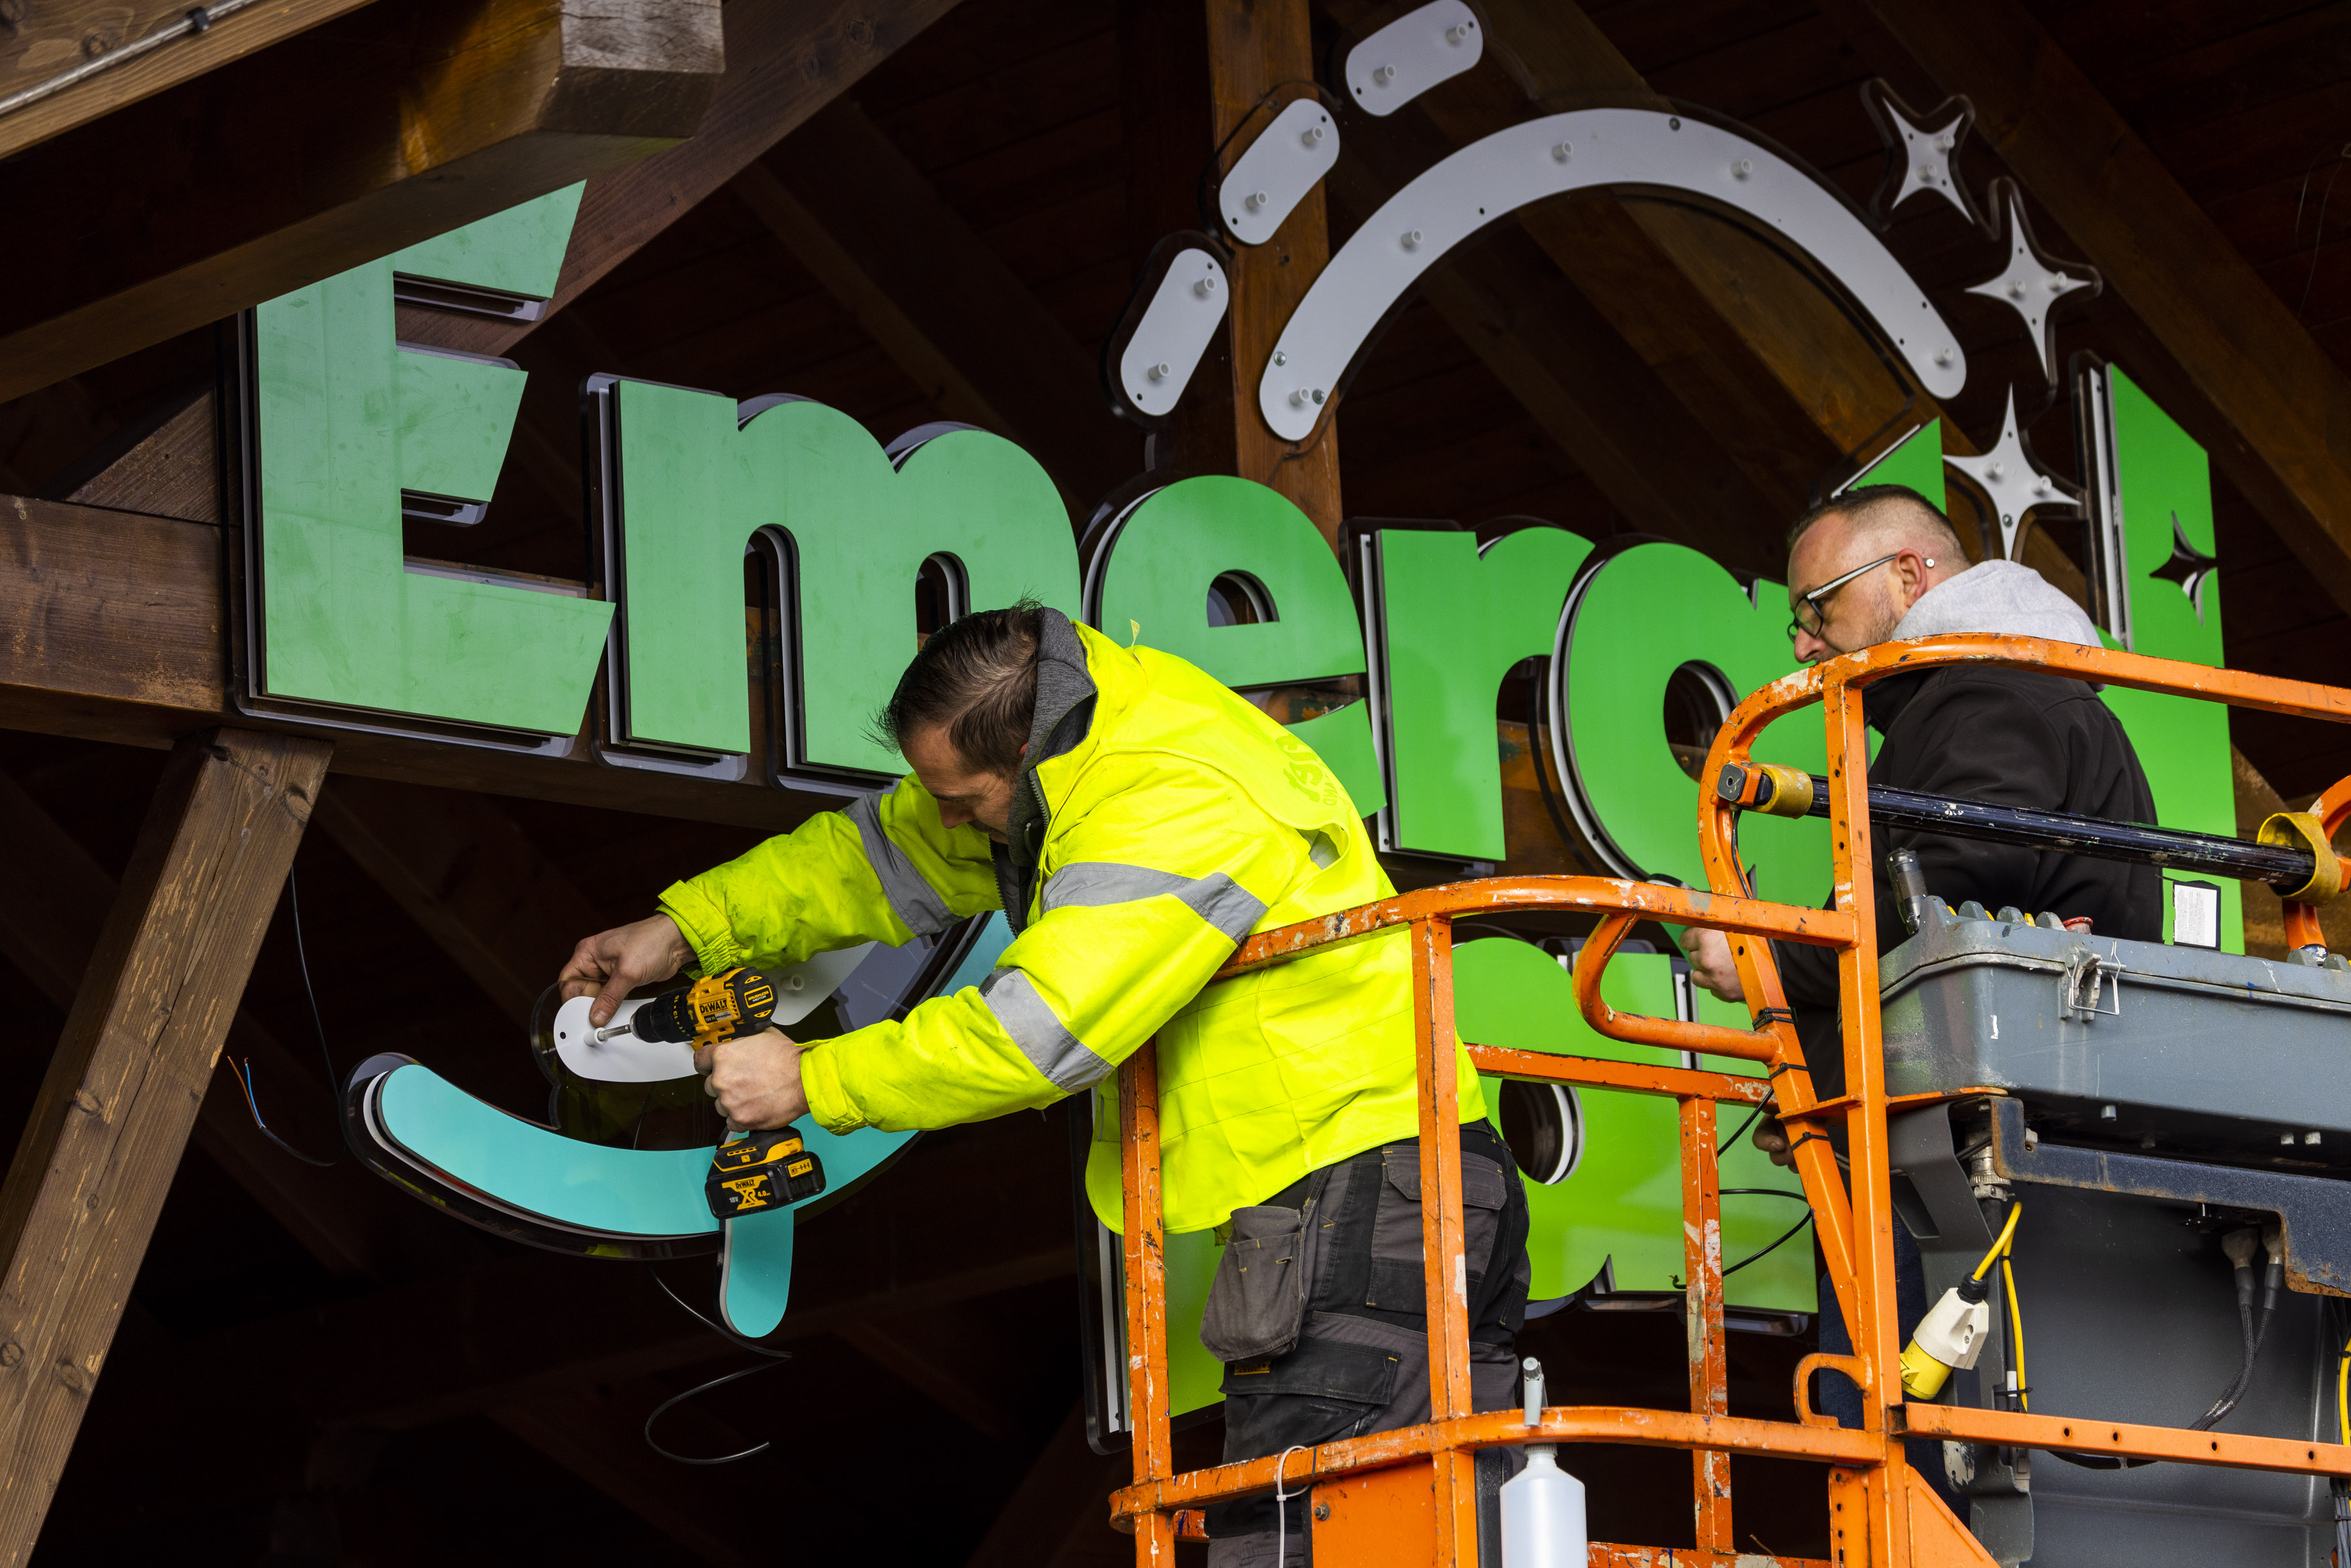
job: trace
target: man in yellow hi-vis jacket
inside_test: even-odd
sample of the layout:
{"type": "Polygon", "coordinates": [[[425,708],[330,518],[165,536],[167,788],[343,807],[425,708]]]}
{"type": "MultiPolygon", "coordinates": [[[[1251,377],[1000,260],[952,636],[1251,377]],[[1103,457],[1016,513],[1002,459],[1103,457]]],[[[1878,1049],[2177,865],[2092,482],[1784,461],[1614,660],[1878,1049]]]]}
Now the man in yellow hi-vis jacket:
{"type": "MultiPolygon", "coordinates": [[[[1026,604],[967,617],[925,642],[880,721],[913,768],[898,782],[664,893],[657,915],[581,941],[562,976],[568,996],[596,993],[598,1024],[631,988],[697,967],[781,965],[874,939],[893,945],[999,907],[1016,935],[984,983],[833,1040],[794,1042],[774,1030],[710,1051],[696,1063],[733,1125],[774,1128],[809,1113],[829,1130],[936,1128],[1096,1092],[1087,1189],[1104,1224],[1123,1223],[1114,1087],[1117,1064],[1156,1035],[1166,1228],[1230,1228],[1201,1337],[1226,1365],[1228,1459],[1423,1421],[1428,1412],[1410,966],[1403,931],[1208,984],[1246,936],[1393,894],[1348,794],[1311,748],[1192,664],[1145,647],[1124,648],[1050,610],[1026,604]],[[1240,1254],[1292,1257],[1299,1268],[1241,1270],[1240,1254]],[[1304,1275],[1305,1290],[1259,1291],[1256,1281],[1304,1275]]],[[[1526,1288],[1524,1194],[1464,1054],[1458,1070],[1477,1406],[1507,1406],[1526,1288]]],[[[1210,1511],[1211,1562],[1223,1568],[1270,1566],[1285,1534],[1290,1563],[1305,1562],[1303,1501],[1279,1532],[1270,1497],[1210,1511]]]]}

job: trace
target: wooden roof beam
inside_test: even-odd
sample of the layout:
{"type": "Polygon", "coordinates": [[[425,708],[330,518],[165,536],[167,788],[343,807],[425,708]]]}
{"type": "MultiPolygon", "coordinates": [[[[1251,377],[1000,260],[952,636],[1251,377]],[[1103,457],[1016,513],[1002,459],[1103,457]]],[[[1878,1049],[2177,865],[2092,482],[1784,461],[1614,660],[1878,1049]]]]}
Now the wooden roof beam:
{"type": "MultiPolygon", "coordinates": [[[[851,87],[905,42],[951,10],[957,0],[730,0],[726,8],[726,69],[714,99],[691,141],[590,181],[582,201],[554,296],[540,321],[549,319],[851,87]]],[[[428,346],[502,356],[540,323],[502,323],[435,312],[418,312],[402,321],[402,338],[428,346]]]]}
{"type": "Polygon", "coordinates": [[[1977,107],[1976,132],[2054,218],[2177,367],[2179,382],[2209,408],[2174,407],[2226,474],[2339,604],[2351,610],[2351,472],[2343,433],[2351,430],[2351,378],[2330,358],[2125,120],[2025,8],[2012,0],[1988,0],[1956,10],[1886,0],[1832,0],[1823,9],[1852,36],[1887,35],[1946,92],[1968,94],[1977,107]]]}
{"type": "MultiPolygon", "coordinates": [[[[352,1166],[321,1173],[301,1166],[270,1145],[254,1126],[241,1091],[215,1077],[194,1127],[195,1142],[332,1275],[345,1279],[381,1277],[394,1271],[404,1254],[403,1207],[390,1190],[352,1166]]],[[[0,859],[0,952],[62,1010],[70,1009],[118,890],[114,878],[15,779],[0,773],[0,837],[10,848],[0,859]]],[[[312,1063],[286,1046],[252,1012],[239,1008],[228,1030],[228,1054],[251,1061],[274,1106],[324,1106],[329,1092],[312,1063]]],[[[325,1134],[289,1133],[290,1140],[325,1157],[337,1150],[325,1134]]],[[[324,1118],[296,1112],[298,1125],[308,1131],[324,1118]]]]}
{"type": "Polygon", "coordinates": [[[233,12],[198,31],[179,29],[191,9],[185,0],[55,0],[37,7],[12,13],[7,35],[0,40],[0,99],[59,80],[81,67],[99,68],[0,117],[1,160],[368,4],[370,0],[287,0],[233,12]],[[168,28],[177,34],[126,57],[124,49],[146,43],[168,28]],[[37,54],[45,64],[27,63],[37,54]]]}
{"type": "Polygon", "coordinates": [[[29,1557],[120,1316],[324,773],[329,747],[319,741],[223,729],[192,737],[174,750],[145,819],[0,1193],[0,1251],[6,1254],[7,1364],[25,1373],[0,1384],[0,1446],[10,1484],[0,1491],[0,1559],[16,1565],[29,1557]]]}
{"type": "Polygon", "coordinates": [[[717,84],[720,53],[717,0],[628,0],[591,8],[555,0],[410,0],[335,20],[32,149],[0,170],[0,196],[23,232],[41,231],[43,243],[15,246],[0,311],[0,401],[21,394],[678,141],[694,131],[717,84]]]}
{"type": "Polygon", "coordinates": [[[732,182],[732,190],[948,418],[989,427],[1024,445],[1052,474],[1077,517],[1086,517],[1104,494],[1142,469],[1142,439],[1113,416],[1100,387],[1094,357],[935,190],[893,141],[854,102],[843,99],[828,107],[789,138],[772,162],[750,163],[732,182]]]}

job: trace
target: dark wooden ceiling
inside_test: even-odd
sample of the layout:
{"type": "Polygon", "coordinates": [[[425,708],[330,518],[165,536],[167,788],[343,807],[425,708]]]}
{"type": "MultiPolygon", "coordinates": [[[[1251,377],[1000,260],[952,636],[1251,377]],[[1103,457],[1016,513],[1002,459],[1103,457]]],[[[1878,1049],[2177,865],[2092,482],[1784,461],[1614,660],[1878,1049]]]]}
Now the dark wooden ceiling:
{"type": "MultiPolygon", "coordinates": [[[[38,1552],[40,1563],[119,1563],[134,1552],[225,1563],[507,1563],[527,1552],[587,1563],[851,1560],[1072,1563],[1123,1560],[1098,1505],[1118,1468],[1085,1456],[1066,1425],[1077,1391],[1074,1282],[1040,1280],[799,1341],[798,1359],[680,1422],[678,1445],[772,1438],[770,1453],[722,1472],[668,1468],[632,1435],[650,1400],[742,1362],[717,1340],[679,1350],[691,1327],[637,1278],[643,1312],[678,1319],[658,1355],[607,1344],[553,1364],[547,1385],[507,1385],[485,1349],[514,1343],[507,1325],[619,1311],[612,1266],[578,1261],[528,1276],[552,1288],[519,1298],[489,1290],[517,1249],[440,1218],[347,1166],[315,1178],[385,1239],[373,1273],[338,1275],[197,1148],[190,1150],[38,1552]],[[455,1380],[469,1394],[392,1420],[402,1385],[455,1380]],[[301,1326],[375,1330],[319,1350],[301,1326]]],[[[486,525],[466,534],[412,524],[412,552],[582,578],[576,386],[597,370],[748,395],[796,392],[848,411],[881,438],[948,413],[733,188],[721,188],[515,350],[532,378],[517,446],[486,525]]],[[[1121,100],[1121,10],[1102,0],[968,0],[862,83],[853,105],[1090,357],[1113,328],[1150,241],[1121,100]]],[[[2042,2],[2032,10],[2337,364],[2351,370],[2351,4],[2042,2]]],[[[1495,526],[1534,516],[1601,538],[1629,526],[1434,306],[1417,302],[1402,310],[1351,386],[1336,427],[1347,513],[1495,526]]],[[[1885,162],[1857,89],[1880,73],[1921,110],[1939,98],[1917,70],[1802,0],[1603,0],[1590,13],[1656,90],[1752,123],[1866,203],[1885,162]]],[[[398,1049],[524,1113],[544,1098],[516,1022],[329,834],[313,832],[298,860],[310,977],[335,1065],[398,1049]]],[[[949,1186],[999,1181],[990,1234],[1013,1251],[1066,1245],[1071,1228],[1059,1113],[942,1134],[893,1180],[901,1195],[878,1216],[845,1210],[810,1228],[865,1228],[884,1280],[914,1276],[941,1239],[925,1212],[949,1186]]],[[[0,408],[0,489],[62,494],[90,459],[211,375],[210,334],[177,338],[0,408]]],[[[2222,617],[2231,666],[2351,684],[2345,617],[2252,506],[2216,473],[2222,617]]],[[[742,831],[528,801],[494,804],[603,921],[635,917],[662,885],[748,847],[742,831]]],[[[1998,249],[1939,202],[1914,201],[1889,242],[1956,321],[1975,372],[1949,412],[1980,443],[1995,435],[2004,390],[2045,384],[2011,313],[1959,291],[1999,269],[1998,249]]],[[[159,754],[0,734],[0,767],[109,873],[119,873],[161,762],[159,754]]],[[[2307,796],[2351,768],[2351,744],[2286,721],[2238,715],[2236,742],[2284,796],[2307,796]]],[[[0,1002],[17,1049],[0,1054],[0,1119],[22,1118],[63,1015],[26,974],[0,964],[0,1002]]],[[[317,1049],[288,912],[281,908],[248,989],[246,1009],[306,1061],[317,1049]]],[[[1548,1350],[1598,1394],[1608,1360],[1672,1350],[1566,1314],[1548,1350]]],[[[2060,310],[2059,349],[2117,356],[2147,338],[2113,295],[2060,310]]],[[[256,1086],[275,1127],[314,1151],[332,1144],[321,1088],[260,1076],[256,1086]]],[[[2042,462],[2072,472],[2069,412],[2024,401],[2042,462]]],[[[1784,1409],[1785,1368],[1750,1343],[1743,1401],[1784,1409]]],[[[2043,245],[2076,256],[2059,215],[2032,207],[2043,245]]],[[[1980,143],[1961,164],[1979,193],[2002,169],[1980,143]]],[[[1102,437],[1143,467],[1143,441],[1102,414],[1102,437]]],[[[1801,1551],[1819,1523],[1800,1508],[1775,1547],[1801,1551]]],[[[799,143],[788,138],[766,162],[789,174],[799,143]]]]}

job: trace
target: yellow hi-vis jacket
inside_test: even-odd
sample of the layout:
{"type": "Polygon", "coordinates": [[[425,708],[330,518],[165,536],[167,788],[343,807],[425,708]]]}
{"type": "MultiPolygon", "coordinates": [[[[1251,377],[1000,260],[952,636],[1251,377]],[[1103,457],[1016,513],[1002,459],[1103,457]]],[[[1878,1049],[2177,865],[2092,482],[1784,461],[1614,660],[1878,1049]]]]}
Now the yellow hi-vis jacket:
{"type": "MultiPolygon", "coordinates": [[[[983,984],[916,1005],[906,1017],[808,1045],[800,1064],[810,1112],[828,1130],[938,1128],[1041,1106],[1085,1090],[1098,1092],[1087,1185],[1095,1212],[1114,1229],[1123,1222],[1114,1071],[1156,1034],[1165,1228],[1208,1229],[1322,1166],[1418,1133],[1408,941],[1403,929],[1208,985],[1245,936],[1393,895],[1347,792],[1305,744],[1191,664],[1146,647],[1124,648],[1047,610],[1036,727],[1017,788],[1008,849],[973,825],[945,829],[935,802],[913,775],[665,892],[660,898],[707,971],[736,963],[778,966],[872,939],[894,945],[998,907],[1018,933],[983,984]]],[[[1463,1052],[1458,1061],[1463,1119],[1484,1115],[1482,1093],[1463,1052]]]]}

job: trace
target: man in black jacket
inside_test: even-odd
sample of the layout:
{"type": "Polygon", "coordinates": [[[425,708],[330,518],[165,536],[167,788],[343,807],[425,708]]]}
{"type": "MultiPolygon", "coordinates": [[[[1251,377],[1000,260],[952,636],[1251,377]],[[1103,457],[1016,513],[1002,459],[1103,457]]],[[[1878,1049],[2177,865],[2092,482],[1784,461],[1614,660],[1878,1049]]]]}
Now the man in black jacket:
{"type": "MultiPolygon", "coordinates": [[[[1872,782],[1941,796],[2148,823],[2156,818],[2147,782],[2120,723],[2087,683],[2048,674],[1980,665],[1949,665],[1883,679],[1864,689],[1865,716],[1885,738],[1868,773],[1872,782]]],[[[1790,532],[1789,589],[1794,655],[1807,664],[1883,642],[1962,632],[2020,634],[2098,645],[2097,631],[2081,609],[2026,566],[1999,560],[1969,567],[1948,519],[1914,490],[1882,485],[1850,491],[1802,517],[1790,532]]],[[[2154,868],[1915,831],[1878,833],[1873,863],[1880,952],[1907,936],[1887,880],[1886,857],[1897,848],[1915,852],[1928,892],[1953,906],[1967,901],[2088,920],[2098,934],[2146,941],[2160,939],[2160,873],[2154,868]]],[[[1842,1056],[1834,1047],[1838,995],[1835,955],[1827,949],[1781,942],[1773,946],[1790,1007],[1797,1013],[1816,1088],[1823,1096],[1841,1092],[1842,1056]]],[[[1744,991],[1719,933],[1692,930],[1689,956],[1698,979],[1724,1000],[1742,1000],[1744,991]]]]}
{"type": "MultiPolygon", "coordinates": [[[[1988,666],[1949,665],[1885,678],[1863,689],[1865,717],[1885,738],[1868,773],[1871,781],[1928,794],[2141,822],[2155,821],[2149,787],[2123,727],[2089,684],[2054,674],[1988,666]]],[[[2097,630],[2080,608],[2027,567],[1997,559],[1969,567],[1949,520],[1915,490],[1883,485],[1852,490],[1801,518],[1790,531],[1789,586],[1794,656],[1807,664],[1880,643],[1955,632],[2010,633],[2098,646],[2097,630]]],[[[2150,942],[2160,938],[2160,875],[2157,869],[1913,831],[1873,834],[1877,946],[1882,954],[1907,937],[1890,888],[1886,859],[1897,848],[1916,852],[1928,892],[1954,906],[1966,901],[2089,920],[2099,934],[2150,942]]],[[[1837,964],[1831,950],[1784,942],[1772,946],[1818,1096],[1835,1097],[1844,1088],[1837,964]]],[[[1691,928],[1687,946],[1696,978],[1723,1000],[1742,1001],[1744,990],[1721,933],[1691,928]]],[[[1896,1321],[1907,1340],[1927,1309],[1922,1258],[1905,1227],[1896,1226],[1896,1321]]],[[[1849,1427],[1863,1425],[1860,1389],[1833,1372],[1823,1376],[1818,1407],[1849,1427]]],[[[1912,1442],[1910,1459],[1962,1521],[1970,1510],[1946,1478],[1936,1443],[1912,1442]]],[[[1754,1144],[1788,1164],[1785,1128],[1773,1120],[1756,1129],[1754,1144]]],[[[1833,1312],[1821,1318],[1822,1350],[1850,1354],[1842,1320],[1833,1312]]]]}

